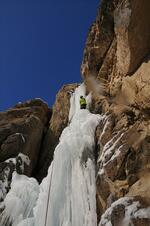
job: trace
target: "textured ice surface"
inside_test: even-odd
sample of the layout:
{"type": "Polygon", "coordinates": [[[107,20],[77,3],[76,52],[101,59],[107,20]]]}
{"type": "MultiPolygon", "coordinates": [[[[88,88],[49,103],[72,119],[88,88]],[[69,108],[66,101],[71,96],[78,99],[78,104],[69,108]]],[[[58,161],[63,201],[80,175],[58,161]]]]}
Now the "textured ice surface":
{"type": "Polygon", "coordinates": [[[77,88],[71,99],[70,118],[71,121],[68,127],[64,129],[60,138],[60,142],[56,148],[54,155],[54,160],[49,170],[48,176],[43,181],[41,185],[41,190],[38,202],[35,211],[35,225],[40,226],[44,225],[46,214],[47,216],[46,225],[61,226],[97,226],[96,215],[96,207],[95,174],[95,170],[93,156],[92,154],[94,146],[94,137],[95,129],[100,120],[100,116],[92,114],[87,110],[80,110],[79,101],[80,94],[85,96],[85,87],[82,85],[77,88]],[[47,215],[43,203],[47,203],[47,195],[49,185],[50,187],[49,200],[48,204],[47,215]],[[40,214],[42,210],[44,214],[40,214]]]}
{"type": "MultiPolygon", "coordinates": [[[[3,219],[5,220],[9,219],[13,222],[13,226],[97,226],[96,207],[95,169],[94,158],[93,154],[94,146],[94,139],[95,129],[102,117],[90,113],[88,109],[80,110],[79,99],[80,95],[85,96],[85,88],[83,84],[77,88],[71,99],[71,105],[69,117],[71,123],[64,130],[60,138],[60,141],[54,152],[54,160],[49,168],[47,177],[44,178],[40,186],[40,192],[38,191],[39,187],[33,178],[28,178],[24,176],[14,175],[10,191],[5,200],[5,209],[3,213],[3,219]]],[[[87,107],[90,103],[90,94],[87,98],[87,107]]]]}
{"type": "Polygon", "coordinates": [[[36,203],[39,193],[39,186],[37,182],[34,178],[30,178],[26,176],[17,174],[15,171],[12,178],[11,188],[4,201],[4,204],[5,208],[0,217],[0,226],[9,225],[15,226],[19,224],[18,223],[24,219],[29,217],[33,217],[33,209],[36,203]]]}

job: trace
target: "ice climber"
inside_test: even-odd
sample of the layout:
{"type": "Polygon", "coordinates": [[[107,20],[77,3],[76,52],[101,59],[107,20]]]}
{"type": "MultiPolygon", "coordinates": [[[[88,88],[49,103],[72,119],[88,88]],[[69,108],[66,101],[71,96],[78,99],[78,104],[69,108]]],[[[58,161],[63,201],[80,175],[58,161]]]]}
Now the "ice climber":
{"type": "Polygon", "coordinates": [[[87,103],[86,104],[86,99],[82,96],[80,96],[80,109],[86,109],[87,103]]]}

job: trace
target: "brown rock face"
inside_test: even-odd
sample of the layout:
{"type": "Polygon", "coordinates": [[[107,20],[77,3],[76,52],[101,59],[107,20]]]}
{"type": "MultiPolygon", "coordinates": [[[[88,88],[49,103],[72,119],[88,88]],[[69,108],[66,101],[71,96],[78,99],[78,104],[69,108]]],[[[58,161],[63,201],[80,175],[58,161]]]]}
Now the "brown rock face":
{"type": "Polygon", "coordinates": [[[75,88],[79,85],[77,84],[71,84],[67,85],[64,85],[57,95],[56,97],[56,101],[53,107],[53,111],[50,123],[50,127],[53,132],[58,140],[59,136],[60,137],[62,131],[66,126],[68,122],[68,118],[70,106],[70,101],[71,93],[74,92],[75,88]]]}
{"type": "Polygon", "coordinates": [[[64,128],[67,126],[68,122],[68,118],[70,106],[70,98],[71,94],[75,89],[78,85],[76,84],[70,84],[62,87],[60,91],[58,93],[56,97],[56,101],[53,107],[51,121],[50,119],[49,126],[49,127],[44,140],[42,148],[42,152],[39,163],[39,166],[37,170],[38,172],[38,180],[40,181],[46,176],[47,172],[47,170],[53,158],[53,154],[56,146],[58,144],[59,138],[64,128]]]}
{"type": "Polygon", "coordinates": [[[140,65],[143,61],[143,60],[149,52],[150,46],[149,40],[150,40],[149,28],[150,18],[149,12],[150,8],[150,5],[148,0],[140,1],[135,0],[129,1],[131,0],[125,0],[127,1],[123,1],[120,5],[119,4],[115,11],[115,32],[117,39],[117,66],[120,72],[126,74],[135,72],[135,71],[140,65]]]}
{"type": "Polygon", "coordinates": [[[47,171],[50,164],[53,159],[54,150],[58,142],[63,129],[67,126],[68,122],[68,118],[70,105],[70,98],[71,94],[75,89],[79,85],[75,84],[71,84],[62,87],[62,88],[57,95],[55,103],[52,110],[49,109],[46,103],[39,99],[32,100],[24,103],[18,104],[14,107],[5,112],[0,112],[0,185],[1,189],[0,194],[0,203],[4,199],[6,195],[10,188],[11,181],[13,173],[15,169],[19,174],[25,174],[29,176],[34,176],[40,181],[47,175],[47,171]]]}
{"type": "Polygon", "coordinates": [[[25,173],[30,176],[33,175],[35,167],[37,166],[38,159],[42,142],[43,142],[43,136],[47,129],[48,122],[51,116],[51,112],[46,104],[38,99],[30,101],[23,104],[19,104],[5,112],[0,112],[0,161],[3,162],[10,158],[15,158],[20,152],[27,156],[30,160],[30,166],[25,173]]]}
{"type": "Polygon", "coordinates": [[[71,94],[77,86],[77,84],[71,84],[69,85],[63,86],[59,93],[57,94],[56,101],[53,107],[53,110],[50,110],[47,105],[39,99],[32,100],[24,103],[18,104],[14,107],[5,112],[0,112],[0,183],[7,184],[6,188],[3,188],[3,193],[2,197],[4,197],[9,189],[10,184],[13,171],[18,167],[18,173],[23,173],[29,176],[34,176],[40,181],[47,175],[47,171],[50,164],[53,159],[54,150],[59,140],[62,130],[67,126],[70,104],[70,98],[71,94]],[[11,158],[16,158],[20,152],[30,159],[30,165],[22,171],[19,170],[19,165],[15,166],[14,162],[15,160],[12,163],[11,158]],[[10,161],[4,162],[9,159],[10,161]]]}
{"type": "MultiPolygon", "coordinates": [[[[130,219],[130,223],[123,223],[124,221],[127,209],[120,204],[114,207],[110,214],[109,206],[113,205],[114,201],[126,196],[134,197],[137,196],[141,199],[148,200],[147,206],[150,205],[149,183],[150,161],[150,94],[150,63],[149,59],[150,45],[150,16],[149,12],[150,8],[150,2],[147,0],[141,1],[135,0],[111,1],[103,0],[95,22],[91,28],[88,35],[82,63],[81,70],[88,92],[92,91],[92,103],[91,110],[92,112],[105,115],[97,128],[96,135],[97,167],[98,168],[97,179],[97,205],[98,219],[100,219],[102,214],[106,211],[104,215],[113,226],[144,225],[150,225],[150,216],[130,219]]],[[[104,220],[99,226],[107,225],[104,220]]]]}
{"type": "Polygon", "coordinates": [[[104,1],[104,0],[101,2],[101,6],[95,23],[91,26],[90,31],[87,38],[86,45],[84,52],[83,62],[81,68],[82,75],[86,78],[86,77],[91,75],[93,76],[97,76],[102,65],[105,57],[107,53],[111,47],[112,42],[114,38],[114,28],[113,30],[114,25],[113,16],[113,12],[118,1],[119,0],[111,1],[112,0],[104,1]]]}
{"type": "MultiPolygon", "coordinates": [[[[148,0],[142,1],[133,1],[129,0],[121,1],[108,1],[102,0],[100,10],[96,19],[96,21],[93,25],[88,35],[86,46],[84,52],[83,62],[81,67],[81,71],[85,79],[85,82],[89,84],[90,83],[89,78],[92,77],[99,85],[99,90],[103,85],[107,86],[104,91],[110,95],[116,96],[119,91],[119,97],[116,99],[120,98],[120,94],[121,94],[123,104],[125,103],[126,95],[124,98],[124,91],[120,93],[121,89],[122,85],[122,78],[124,79],[127,75],[131,75],[135,73],[139,67],[140,72],[146,65],[140,69],[140,67],[144,61],[148,62],[149,60],[147,57],[149,53],[150,45],[150,36],[149,25],[150,21],[149,10],[150,5],[148,0]]],[[[132,100],[136,94],[137,90],[136,85],[132,79],[127,84],[130,90],[133,89],[133,93],[127,95],[130,95],[132,100]]],[[[146,78],[141,81],[141,87],[144,87],[145,82],[149,81],[149,74],[146,78]]],[[[140,78],[135,79],[140,81],[140,78]]],[[[147,69],[149,67],[147,64],[147,69]]]]}

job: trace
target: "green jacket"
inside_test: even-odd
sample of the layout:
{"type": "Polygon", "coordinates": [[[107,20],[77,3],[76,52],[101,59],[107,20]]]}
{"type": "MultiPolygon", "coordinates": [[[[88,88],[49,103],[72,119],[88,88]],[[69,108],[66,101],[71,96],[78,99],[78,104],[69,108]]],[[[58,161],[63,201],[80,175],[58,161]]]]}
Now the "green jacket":
{"type": "Polygon", "coordinates": [[[84,98],[80,98],[80,105],[86,105],[87,103],[86,104],[86,99],[84,98]]]}

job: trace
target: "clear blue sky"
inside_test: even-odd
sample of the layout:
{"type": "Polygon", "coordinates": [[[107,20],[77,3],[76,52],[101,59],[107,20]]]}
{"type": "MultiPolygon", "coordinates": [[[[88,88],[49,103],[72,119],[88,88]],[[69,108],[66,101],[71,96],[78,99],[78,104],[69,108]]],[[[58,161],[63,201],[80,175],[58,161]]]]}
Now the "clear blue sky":
{"type": "Polygon", "coordinates": [[[63,84],[71,83],[80,81],[80,66],[87,33],[90,26],[95,19],[99,0],[25,0],[1,0],[0,3],[0,111],[4,110],[14,105],[19,101],[23,102],[23,101],[37,97],[44,99],[51,106],[54,102],[56,93],[63,84]]]}

